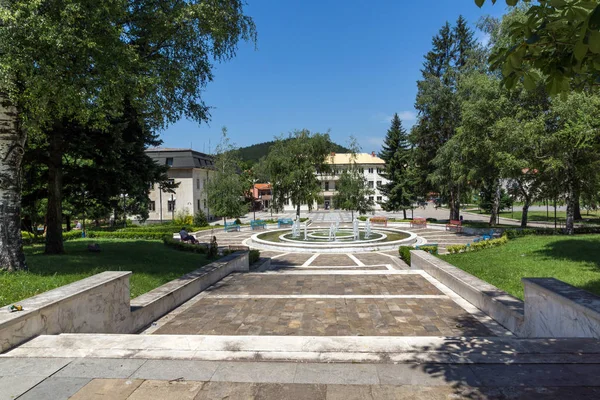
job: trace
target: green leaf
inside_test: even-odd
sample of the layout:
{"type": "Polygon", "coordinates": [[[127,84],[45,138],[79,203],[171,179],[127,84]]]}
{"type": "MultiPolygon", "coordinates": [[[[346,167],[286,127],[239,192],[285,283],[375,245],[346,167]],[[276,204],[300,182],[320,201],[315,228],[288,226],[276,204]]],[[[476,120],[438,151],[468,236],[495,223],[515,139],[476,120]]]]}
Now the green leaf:
{"type": "Polygon", "coordinates": [[[588,25],[590,30],[600,30],[600,5],[598,5],[593,11],[590,16],[589,25],[588,25]]]}
{"type": "Polygon", "coordinates": [[[567,4],[565,0],[551,0],[550,3],[551,6],[556,8],[560,8],[565,6],[567,4]]]}
{"type": "Polygon", "coordinates": [[[524,77],[524,85],[527,90],[531,91],[535,89],[536,87],[536,77],[531,73],[527,73],[524,77]]]}
{"type": "Polygon", "coordinates": [[[518,2],[518,0],[506,0],[507,5],[510,6],[516,6],[516,5],[518,2]]]}
{"type": "Polygon", "coordinates": [[[484,4],[485,2],[485,0],[475,0],[476,5],[481,8],[484,4]]]}
{"type": "Polygon", "coordinates": [[[576,60],[580,61],[584,58],[587,53],[589,46],[580,41],[575,46],[574,51],[574,55],[576,59],[576,60]]]}
{"type": "Polygon", "coordinates": [[[589,40],[589,45],[590,51],[596,54],[600,54],[600,32],[598,31],[593,31],[590,33],[589,40]]]}

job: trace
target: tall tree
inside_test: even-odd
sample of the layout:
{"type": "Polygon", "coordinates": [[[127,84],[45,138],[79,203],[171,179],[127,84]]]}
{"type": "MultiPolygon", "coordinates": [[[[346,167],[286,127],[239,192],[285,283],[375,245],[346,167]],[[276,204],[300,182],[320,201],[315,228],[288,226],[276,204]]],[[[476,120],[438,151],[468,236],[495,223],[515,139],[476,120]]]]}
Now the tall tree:
{"type": "Polygon", "coordinates": [[[288,199],[296,209],[296,214],[300,217],[300,206],[306,204],[311,210],[315,202],[321,201],[321,184],[316,174],[323,174],[331,169],[326,159],[332,148],[332,144],[329,134],[313,133],[307,130],[299,130],[290,134],[288,138],[279,138],[271,148],[269,153],[265,160],[266,169],[270,178],[273,190],[273,196],[277,204],[284,204],[288,199]]]}
{"type": "Polygon", "coordinates": [[[215,158],[215,175],[211,178],[207,184],[206,189],[208,193],[208,203],[214,215],[223,217],[225,224],[228,218],[235,218],[244,215],[248,210],[244,200],[244,196],[247,192],[248,188],[248,181],[241,175],[240,165],[235,150],[235,146],[232,145],[227,135],[227,129],[223,126],[222,133],[222,138],[221,142],[217,148],[217,152],[215,158]]]}
{"type": "Polygon", "coordinates": [[[374,204],[372,197],[376,191],[369,188],[363,172],[363,168],[359,168],[357,161],[358,154],[361,150],[355,137],[351,137],[349,146],[350,152],[350,163],[341,173],[336,183],[336,193],[333,199],[336,208],[351,211],[354,220],[354,211],[364,214],[373,210],[374,204]]]}
{"type": "Polygon", "coordinates": [[[390,127],[387,132],[382,149],[378,156],[386,162],[384,171],[381,175],[390,182],[382,186],[380,190],[387,199],[381,204],[384,210],[394,212],[402,210],[404,218],[407,219],[406,212],[407,208],[411,208],[414,201],[414,196],[411,190],[411,182],[409,178],[409,171],[411,159],[411,146],[409,142],[407,130],[405,130],[397,113],[393,117],[390,127]]]}
{"type": "Polygon", "coordinates": [[[552,102],[552,108],[550,116],[553,124],[550,134],[546,138],[547,153],[544,162],[545,166],[556,176],[560,179],[561,186],[565,189],[565,195],[567,206],[566,231],[571,235],[574,231],[575,209],[584,184],[597,186],[600,167],[600,143],[598,139],[600,135],[600,95],[585,93],[571,93],[565,99],[555,98],[552,102]]]}
{"type": "Polygon", "coordinates": [[[0,102],[4,110],[3,115],[11,117],[4,126],[11,126],[10,133],[2,136],[0,166],[11,183],[0,187],[1,208],[8,211],[0,214],[0,224],[6,232],[0,240],[1,268],[16,269],[24,267],[18,236],[19,200],[18,194],[20,161],[14,154],[22,154],[26,128],[29,133],[39,129],[47,134],[50,149],[48,223],[53,227],[48,231],[47,252],[61,252],[61,238],[62,156],[65,142],[63,132],[65,121],[76,121],[82,125],[106,129],[107,117],[121,114],[127,96],[135,109],[148,120],[153,129],[161,128],[184,115],[197,121],[209,119],[208,108],[202,101],[202,90],[212,78],[212,60],[221,61],[234,57],[239,39],[255,40],[255,29],[252,20],[243,14],[243,2],[239,0],[212,2],[187,2],[168,0],[158,4],[153,0],[108,0],[99,7],[97,2],[89,0],[35,1],[6,0],[2,4],[3,23],[0,27],[1,75],[0,102]]]}
{"type": "Polygon", "coordinates": [[[411,140],[415,146],[415,163],[420,173],[420,181],[416,186],[430,190],[439,190],[447,196],[450,207],[450,219],[459,219],[461,188],[460,183],[448,176],[444,179],[438,179],[443,171],[438,169],[434,161],[438,152],[455,134],[460,122],[460,105],[456,93],[458,81],[469,65],[470,55],[476,48],[472,31],[468,28],[464,19],[460,17],[454,29],[447,23],[433,39],[433,48],[425,57],[424,67],[422,71],[423,79],[418,82],[418,91],[415,106],[419,113],[417,124],[413,128],[411,140]],[[432,177],[435,171],[437,177],[432,177]]]}

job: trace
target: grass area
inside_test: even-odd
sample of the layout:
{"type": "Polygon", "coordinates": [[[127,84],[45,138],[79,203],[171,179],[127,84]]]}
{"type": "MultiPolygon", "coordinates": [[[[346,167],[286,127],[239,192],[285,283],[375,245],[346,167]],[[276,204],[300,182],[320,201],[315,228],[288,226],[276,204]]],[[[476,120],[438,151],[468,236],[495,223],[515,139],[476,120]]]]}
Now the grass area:
{"type": "Polygon", "coordinates": [[[528,236],[511,240],[506,245],[477,252],[472,252],[439,256],[444,260],[480,278],[523,300],[523,286],[520,278],[529,277],[551,277],[561,280],[581,289],[600,295],[600,235],[582,235],[580,236],[528,236]]]}
{"type": "Polygon", "coordinates": [[[65,255],[43,255],[43,246],[25,246],[26,260],[30,271],[13,273],[0,272],[0,307],[35,295],[104,271],[133,271],[130,281],[131,298],[136,297],[211,262],[205,255],[179,251],[166,247],[159,241],[129,240],[113,240],[108,239],[65,241],[65,255]],[[87,252],[88,243],[98,243],[102,249],[100,253],[87,252]]]}
{"type": "MultiPolygon", "coordinates": [[[[528,222],[554,222],[554,212],[551,208],[549,212],[543,211],[528,211],[528,222]]],[[[583,210],[582,215],[583,221],[575,221],[582,223],[592,223],[596,224],[600,223],[600,212],[593,212],[587,213],[587,211],[583,210]]],[[[522,217],[522,211],[503,211],[499,214],[503,218],[512,218],[520,221],[522,217]]],[[[564,224],[566,220],[566,211],[557,211],[557,222],[564,224]]],[[[468,210],[468,212],[483,215],[490,215],[481,210],[468,210]]]]}

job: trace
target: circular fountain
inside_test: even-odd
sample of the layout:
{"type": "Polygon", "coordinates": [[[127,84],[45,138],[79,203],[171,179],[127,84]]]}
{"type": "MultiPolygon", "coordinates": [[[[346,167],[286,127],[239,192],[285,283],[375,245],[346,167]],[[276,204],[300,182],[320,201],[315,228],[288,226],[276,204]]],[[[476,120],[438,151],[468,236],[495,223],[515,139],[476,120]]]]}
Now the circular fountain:
{"type": "Polygon", "coordinates": [[[358,220],[355,219],[351,227],[340,227],[339,221],[332,223],[329,227],[323,226],[319,227],[315,226],[301,225],[297,220],[291,229],[280,229],[259,233],[246,240],[245,244],[255,249],[285,252],[330,253],[352,253],[397,250],[399,246],[415,244],[417,237],[414,233],[391,228],[374,228],[368,221],[360,227],[358,220]]]}

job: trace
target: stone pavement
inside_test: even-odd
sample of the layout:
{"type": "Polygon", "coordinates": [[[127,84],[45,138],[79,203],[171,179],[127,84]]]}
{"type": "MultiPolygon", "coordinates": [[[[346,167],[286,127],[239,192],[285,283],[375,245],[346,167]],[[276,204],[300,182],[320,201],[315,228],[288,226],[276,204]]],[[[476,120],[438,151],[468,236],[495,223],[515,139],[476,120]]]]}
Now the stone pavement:
{"type": "Polygon", "coordinates": [[[32,358],[17,359],[0,359],[0,399],[107,399],[115,400],[156,399],[262,399],[266,400],[327,399],[534,399],[597,399],[600,395],[597,364],[475,364],[455,365],[426,363],[416,364],[343,364],[248,362],[220,362],[179,360],[32,358]]]}

